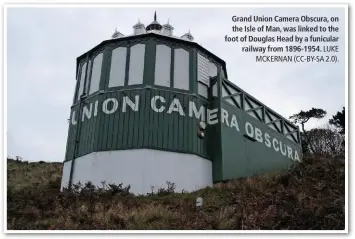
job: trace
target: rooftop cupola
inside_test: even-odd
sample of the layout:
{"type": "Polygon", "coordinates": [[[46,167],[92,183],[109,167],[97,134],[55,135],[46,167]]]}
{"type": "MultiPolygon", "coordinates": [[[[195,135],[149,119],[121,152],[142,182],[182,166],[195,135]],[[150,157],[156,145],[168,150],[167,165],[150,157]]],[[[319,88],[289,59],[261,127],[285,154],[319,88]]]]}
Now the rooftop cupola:
{"type": "Polygon", "coordinates": [[[163,35],[172,36],[173,34],[173,29],[174,31],[173,25],[172,27],[169,23],[169,19],[166,25],[165,23],[162,28],[161,32],[163,35]]]}
{"type": "Polygon", "coordinates": [[[184,34],[185,35],[181,36],[181,40],[182,39],[190,41],[193,41],[194,39],[190,32],[190,29],[189,32],[184,34]]]}
{"type": "Polygon", "coordinates": [[[162,26],[157,20],[156,11],[154,14],[154,21],[147,26],[146,29],[147,32],[160,32],[161,28],[162,30],[162,26]]]}
{"type": "Polygon", "coordinates": [[[146,32],[146,30],[144,24],[140,23],[140,20],[138,20],[138,23],[133,26],[134,31],[134,35],[145,34],[146,32]]]}
{"type": "Polygon", "coordinates": [[[117,27],[116,27],[114,32],[112,36],[113,39],[119,38],[125,36],[117,30],[117,27]]]}

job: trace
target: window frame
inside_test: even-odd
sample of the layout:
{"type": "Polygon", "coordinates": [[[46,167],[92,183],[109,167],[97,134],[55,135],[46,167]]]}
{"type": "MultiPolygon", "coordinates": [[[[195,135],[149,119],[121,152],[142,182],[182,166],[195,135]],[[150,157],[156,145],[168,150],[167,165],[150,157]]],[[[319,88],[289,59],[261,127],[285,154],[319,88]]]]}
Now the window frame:
{"type": "Polygon", "coordinates": [[[128,76],[129,72],[127,68],[129,68],[128,64],[128,60],[130,53],[130,46],[124,45],[119,45],[115,47],[109,49],[108,55],[109,61],[107,62],[108,66],[107,65],[108,69],[107,72],[108,76],[107,89],[111,89],[110,90],[120,87],[125,87],[126,85],[126,79],[128,76]],[[110,86],[111,78],[112,64],[113,52],[120,48],[126,49],[125,50],[125,57],[124,70],[123,85],[120,85],[110,86]]]}
{"type": "MultiPolygon", "coordinates": [[[[155,50],[157,45],[164,45],[170,47],[171,51],[170,78],[170,85],[168,86],[164,86],[155,84],[155,79],[152,83],[153,86],[157,86],[166,89],[170,89],[176,91],[186,92],[190,92],[194,91],[192,86],[194,77],[192,73],[191,75],[192,68],[191,63],[193,66],[193,56],[195,49],[195,47],[188,46],[183,44],[159,39],[155,39],[154,46],[155,44],[155,50]],[[175,49],[182,49],[188,52],[189,69],[188,73],[189,77],[189,88],[188,90],[177,88],[174,87],[174,82],[175,82],[174,78],[175,54],[175,49]]],[[[155,53],[155,58],[154,62],[156,65],[156,50],[155,53]]],[[[155,78],[155,74],[154,77],[155,78]]]]}
{"type": "Polygon", "coordinates": [[[191,90],[190,81],[191,83],[190,74],[191,69],[190,60],[190,52],[186,49],[182,47],[174,47],[176,48],[172,48],[172,54],[173,52],[171,59],[172,63],[171,72],[172,80],[171,87],[175,89],[189,91],[191,90]],[[188,76],[187,83],[187,89],[185,88],[179,88],[175,87],[175,73],[176,65],[175,58],[176,60],[176,55],[175,55],[177,50],[182,50],[186,52],[187,54],[187,67],[188,65],[187,74],[187,78],[188,76]]]}
{"type": "Polygon", "coordinates": [[[87,65],[88,59],[87,57],[79,63],[79,67],[77,77],[76,88],[73,102],[74,104],[80,100],[81,95],[84,95],[85,91],[85,83],[87,76],[87,65]],[[80,91],[81,79],[83,73],[82,69],[85,64],[86,64],[84,75],[85,74],[83,81],[84,85],[84,87],[83,91],[80,96],[79,93],[80,95],[79,89],[80,91]]]}
{"type": "Polygon", "coordinates": [[[86,94],[89,96],[93,95],[98,92],[100,91],[101,87],[100,88],[104,73],[104,68],[105,50],[101,49],[99,50],[89,57],[89,62],[91,61],[90,69],[89,70],[87,80],[89,81],[87,84],[86,94]],[[101,54],[102,54],[102,58],[101,63],[99,80],[98,85],[98,89],[94,92],[90,92],[92,84],[92,77],[94,61],[95,61],[96,57],[97,57],[101,54]]]}
{"type": "MultiPolygon", "coordinates": [[[[147,43],[145,42],[136,41],[131,43],[127,46],[126,65],[126,72],[127,74],[125,76],[125,85],[123,86],[133,87],[131,86],[143,85],[144,83],[144,79],[146,63],[146,57],[145,57],[147,53],[147,43]],[[138,45],[143,45],[144,47],[144,51],[142,59],[143,59],[142,78],[141,83],[130,84],[130,72],[131,66],[132,52],[132,48],[138,45]]],[[[112,53],[111,55],[111,60],[112,58],[112,53]]]]}
{"type": "Polygon", "coordinates": [[[173,65],[172,59],[174,55],[174,50],[170,45],[163,43],[156,43],[155,46],[155,57],[154,74],[154,80],[153,84],[156,86],[162,87],[166,87],[171,88],[173,81],[172,73],[173,65]],[[157,58],[158,46],[163,46],[167,48],[170,52],[169,53],[170,62],[168,72],[169,70],[168,75],[169,81],[165,81],[168,82],[170,83],[167,85],[157,84],[157,80],[156,82],[157,76],[156,78],[157,70],[157,58]]]}
{"type": "Polygon", "coordinates": [[[196,84],[196,93],[202,97],[205,97],[201,95],[200,95],[198,91],[198,86],[200,82],[208,87],[208,99],[210,95],[213,98],[219,97],[218,86],[217,89],[217,96],[213,96],[213,86],[216,85],[217,87],[218,79],[217,80],[219,70],[221,67],[221,71],[223,71],[223,66],[211,56],[200,50],[197,50],[196,53],[196,84]],[[208,62],[208,81],[209,85],[206,85],[206,83],[202,81],[200,81],[198,76],[199,72],[198,70],[199,62],[198,57],[199,59],[199,55],[200,55],[205,58],[208,62]],[[216,68],[217,71],[215,76],[211,76],[210,73],[211,73],[210,66],[212,63],[216,68]]]}
{"type": "Polygon", "coordinates": [[[78,96],[77,98],[79,84],[79,80],[78,79],[80,78],[81,72],[81,62],[80,62],[77,67],[76,76],[76,81],[74,90],[74,94],[72,103],[75,104],[77,100],[78,96]]]}

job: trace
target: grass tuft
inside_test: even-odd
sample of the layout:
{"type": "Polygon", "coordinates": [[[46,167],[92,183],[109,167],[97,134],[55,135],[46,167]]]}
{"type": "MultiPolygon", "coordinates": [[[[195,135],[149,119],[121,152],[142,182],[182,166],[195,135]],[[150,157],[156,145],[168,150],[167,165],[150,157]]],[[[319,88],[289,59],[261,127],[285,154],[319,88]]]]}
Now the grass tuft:
{"type": "Polygon", "coordinates": [[[134,196],[129,192],[130,186],[107,184],[103,182],[106,190],[98,189],[89,183],[82,185],[74,185],[73,189],[59,192],[62,173],[62,164],[45,162],[31,163],[12,160],[7,160],[7,226],[9,230],[76,230],[167,229],[184,230],[182,229],[238,230],[343,230],[345,226],[345,164],[343,159],[306,159],[301,163],[296,165],[282,175],[278,173],[228,181],[190,193],[174,193],[175,186],[174,182],[167,182],[167,188],[158,189],[155,193],[145,196],[134,196]],[[201,210],[196,210],[195,201],[197,197],[203,197],[203,206],[201,210]]]}

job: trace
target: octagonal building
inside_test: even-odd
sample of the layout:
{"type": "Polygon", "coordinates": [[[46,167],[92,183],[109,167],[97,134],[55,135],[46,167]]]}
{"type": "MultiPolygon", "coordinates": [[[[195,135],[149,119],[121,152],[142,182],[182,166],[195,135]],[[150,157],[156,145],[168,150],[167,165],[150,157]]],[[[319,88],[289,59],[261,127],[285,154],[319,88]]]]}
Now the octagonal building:
{"type": "MultiPolygon", "coordinates": [[[[136,194],[144,194],[167,186],[167,182],[175,183],[177,191],[193,191],[225,180],[287,169],[295,162],[302,159],[301,143],[299,129],[294,125],[228,80],[226,65],[224,61],[195,42],[190,31],[179,37],[173,34],[174,27],[168,23],[163,25],[159,23],[155,13],[153,22],[146,26],[139,21],[133,27],[133,35],[126,36],[115,29],[112,39],[104,41],[77,58],[76,85],[70,117],[70,122],[62,180],[62,187],[78,183],[91,182],[98,187],[102,187],[102,182],[127,185],[131,185],[131,191],[136,194]]],[[[246,79],[235,79],[236,82],[246,79]]]]}

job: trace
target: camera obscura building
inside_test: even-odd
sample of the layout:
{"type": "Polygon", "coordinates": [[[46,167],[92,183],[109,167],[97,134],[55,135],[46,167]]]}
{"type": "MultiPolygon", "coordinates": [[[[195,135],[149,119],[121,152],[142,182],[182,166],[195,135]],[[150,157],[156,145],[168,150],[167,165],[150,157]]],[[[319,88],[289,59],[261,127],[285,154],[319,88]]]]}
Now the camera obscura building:
{"type": "Polygon", "coordinates": [[[133,35],[126,36],[116,30],[110,39],[103,42],[77,58],[76,88],[72,106],[62,180],[62,187],[78,183],[92,182],[95,186],[102,187],[102,182],[127,185],[131,185],[131,191],[136,194],[144,194],[156,189],[167,186],[166,181],[175,183],[177,191],[193,191],[226,180],[288,169],[295,162],[301,160],[302,155],[299,129],[275,112],[228,80],[226,65],[224,61],[195,42],[190,31],[179,38],[173,34],[173,27],[168,23],[162,26],[154,15],[154,21],[146,27],[139,22],[133,26],[133,35]]]}

